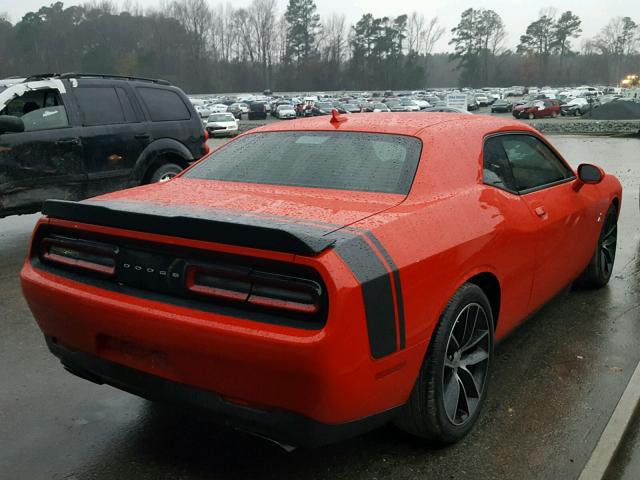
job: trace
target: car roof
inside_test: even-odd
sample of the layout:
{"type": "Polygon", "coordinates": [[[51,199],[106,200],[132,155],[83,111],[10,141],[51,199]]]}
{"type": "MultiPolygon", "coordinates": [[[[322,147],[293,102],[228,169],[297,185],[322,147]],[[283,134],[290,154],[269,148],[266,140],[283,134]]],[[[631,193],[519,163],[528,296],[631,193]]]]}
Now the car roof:
{"type": "Polygon", "coordinates": [[[446,126],[447,131],[464,136],[467,129],[471,128],[476,129],[480,128],[487,131],[509,130],[534,131],[531,127],[519,121],[500,118],[495,116],[432,112],[404,112],[402,113],[363,113],[356,115],[344,115],[345,121],[337,123],[331,123],[331,116],[323,116],[299,119],[285,123],[273,123],[252,130],[251,132],[286,131],[313,131],[334,130],[394,134],[416,136],[421,132],[432,128],[438,125],[446,126]]]}

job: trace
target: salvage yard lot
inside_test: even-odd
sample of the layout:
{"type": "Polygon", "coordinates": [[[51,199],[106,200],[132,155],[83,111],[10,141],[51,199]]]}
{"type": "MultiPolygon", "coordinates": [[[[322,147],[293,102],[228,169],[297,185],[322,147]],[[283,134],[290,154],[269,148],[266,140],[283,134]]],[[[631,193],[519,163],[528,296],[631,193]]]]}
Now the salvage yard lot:
{"type": "MultiPolygon", "coordinates": [[[[0,471],[9,478],[183,478],[187,479],[214,478],[400,479],[425,478],[577,478],[640,358],[637,343],[640,333],[640,222],[638,200],[640,139],[549,137],[573,165],[592,161],[618,177],[625,188],[620,221],[619,251],[610,286],[599,291],[567,291],[554,300],[498,347],[494,374],[483,416],[472,434],[456,446],[435,450],[388,427],[340,444],[289,453],[270,443],[237,432],[230,432],[106,386],[96,386],[67,374],[47,350],[21,295],[17,276],[36,216],[12,217],[0,220],[0,307],[3,319],[0,325],[0,385],[0,471]]],[[[226,139],[209,140],[212,146],[224,143],[226,139]]]]}

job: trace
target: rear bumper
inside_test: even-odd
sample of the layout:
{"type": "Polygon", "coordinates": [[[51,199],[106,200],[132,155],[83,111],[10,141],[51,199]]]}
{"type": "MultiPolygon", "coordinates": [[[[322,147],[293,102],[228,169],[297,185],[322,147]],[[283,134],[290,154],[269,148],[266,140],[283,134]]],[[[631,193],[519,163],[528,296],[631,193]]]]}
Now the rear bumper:
{"type": "Polygon", "coordinates": [[[192,414],[196,414],[223,426],[262,436],[287,445],[310,447],[318,446],[339,441],[373,429],[389,421],[397,414],[399,407],[355,421],[341,424],[325,424],[296,413],[279,409],[264,410],[233,403],[224,399],[221,395],[172,381],[115,363],[63,346],[51,337],[45,336],[47,344],[50,350],[61,362],[68,371],[82,378],[100,384],[107,384],[144,398],[169,404],[186,409],[192,414]]]}
{"type": "MultiPolygon", "coordinates": [[[[289,412],[296,418],[305,418],[314,424],[335,426],[342,433],[341,425],[355,424],[354,434],[378,424],[365,419],[382,414],[381,421],[390,418],[384,413],[404,404],[412,388],[427,345],[418,344],[376,360],[371,358],[360,290],[346,282],[332,304],[335,321],[330,320],[322,330],[308,330],[247,320],[219,313],[203,311],[88,285],[35,268],[28,260],[21,273],[23,293],[35,318],[44,334],[78,355],[65,354],[65,364],[80,376],[101,378],[105,382],[143,396],[151,397],[144,380],[140,385],[110,378],[103,370],[94,371],[93,365],[114,365],[155,378],[155,384],[177,385],[203,396],[212,396],[244,410],[274,412],[289,412]]],[[[287,443],[302,442],[296,439],[287,439],[285,434],[256,428],[239,418],[238,427],[287,443]]],[[[336,255],[326,259],[327,265],[335,273],[343,267],[336,255]]],[[[234,425],[236,419],[232,414],[221,423],[234,425]]],[[[317,427],[309,427],[311,438],[317,427]]]]}

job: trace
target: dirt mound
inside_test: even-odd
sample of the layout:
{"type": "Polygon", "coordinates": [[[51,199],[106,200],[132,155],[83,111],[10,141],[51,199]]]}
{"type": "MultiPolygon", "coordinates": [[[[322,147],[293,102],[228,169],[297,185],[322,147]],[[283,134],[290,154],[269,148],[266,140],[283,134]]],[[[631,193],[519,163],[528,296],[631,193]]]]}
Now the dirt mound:
{"type": "Polygon", "coordinates": [[[591,118],[599,120],[631,120],[640,119],[640,103],[632,101],[620,100],[616,100],[600,106],[600,107],[593,110],[591,118]]]}

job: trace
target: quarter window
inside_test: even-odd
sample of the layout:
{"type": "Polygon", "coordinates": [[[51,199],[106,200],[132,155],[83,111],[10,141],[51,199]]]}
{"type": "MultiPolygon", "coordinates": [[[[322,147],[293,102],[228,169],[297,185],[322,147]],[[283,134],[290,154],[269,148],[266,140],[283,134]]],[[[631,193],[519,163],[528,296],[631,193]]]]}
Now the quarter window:
{"type": "Polygon", "coordinates": [[[148,111],[152,121],[172,121],[187,120],[191,118],[189,110],[179,95],[172,90],[159,88],[139,87],[138,91],[148,111]]]}

